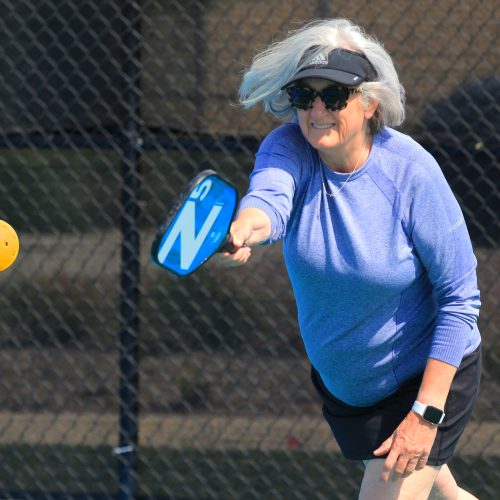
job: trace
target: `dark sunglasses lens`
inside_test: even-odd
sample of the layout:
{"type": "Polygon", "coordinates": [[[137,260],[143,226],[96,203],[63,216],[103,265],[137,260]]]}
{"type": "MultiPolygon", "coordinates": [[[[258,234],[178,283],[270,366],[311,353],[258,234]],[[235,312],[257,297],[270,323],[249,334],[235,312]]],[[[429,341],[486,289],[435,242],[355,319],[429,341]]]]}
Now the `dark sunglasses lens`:
{"type": "Polygon", "coordinates": [[[315,94],[311,89],[304,87],[288,87],[287,91],[291,105],[298,109],[305,110],[309,109],[314,98],[315,94]]]}
{"type": "Polygon", "coordinates": [[[342,87],[332,86],[325,89],[317,94],[315,91],[307,87],[289,87],[287,91],[291,105],[296,109],[305,110],[310,109],[315,98],[318,94],[328,110],[336,111],[344,109],[347,105],[350,93],[350,89],[346,87],[342,87]]]}
{"type": "Polygon", "coordinates": [[[335,111],[336,110],[341,110],[346,107],[350,92],[349,88],[343,87],[330,87],[323,90],[321,94],[321,97],[327,109],[335,111]]]}

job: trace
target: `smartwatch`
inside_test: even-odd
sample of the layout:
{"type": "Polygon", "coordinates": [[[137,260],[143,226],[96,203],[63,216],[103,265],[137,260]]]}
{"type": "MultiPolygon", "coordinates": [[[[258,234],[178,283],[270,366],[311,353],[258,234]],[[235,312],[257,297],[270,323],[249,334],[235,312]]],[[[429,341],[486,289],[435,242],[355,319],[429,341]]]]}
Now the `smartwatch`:
{"type": "Polygon", "coordinates": [[[415,401],[412,407],[412,411],[421,416],[425,420],[430,423],[434,425],[438,425],[442,423],[445,417],[444,411],[438,408],[415,401]]]}

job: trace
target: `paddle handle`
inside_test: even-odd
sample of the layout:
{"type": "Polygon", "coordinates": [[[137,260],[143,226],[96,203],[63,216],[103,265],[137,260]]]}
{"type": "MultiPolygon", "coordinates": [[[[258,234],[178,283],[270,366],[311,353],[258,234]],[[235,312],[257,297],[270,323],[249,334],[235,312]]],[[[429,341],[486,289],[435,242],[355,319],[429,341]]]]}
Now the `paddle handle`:
{"type": "Polygon", "coordinates": [[[229,235],[228,235],[223,242],[217,251],[219,253],[225,252],[234,253],[237,249],[232,243],[229,239],[229,235]]]}

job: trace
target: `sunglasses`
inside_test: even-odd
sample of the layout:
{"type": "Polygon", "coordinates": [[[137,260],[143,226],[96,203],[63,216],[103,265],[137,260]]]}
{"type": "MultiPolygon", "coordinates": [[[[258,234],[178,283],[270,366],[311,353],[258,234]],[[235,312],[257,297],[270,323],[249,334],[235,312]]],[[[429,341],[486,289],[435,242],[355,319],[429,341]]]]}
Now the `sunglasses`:
{"type": "Polygon", "coordinates": [[[291,86],[286,89],[291,106],[300,110],[306,110],[312,108],[314,100],[318,97],[322,100],[326,108],[331,111],[337,111],[346,108],[350,94],[360,92],[360,88],[353,88],[338,86],[331,86],[327,87],[321,91],[317,91],[308,87],[303,86],[291,86]]]}

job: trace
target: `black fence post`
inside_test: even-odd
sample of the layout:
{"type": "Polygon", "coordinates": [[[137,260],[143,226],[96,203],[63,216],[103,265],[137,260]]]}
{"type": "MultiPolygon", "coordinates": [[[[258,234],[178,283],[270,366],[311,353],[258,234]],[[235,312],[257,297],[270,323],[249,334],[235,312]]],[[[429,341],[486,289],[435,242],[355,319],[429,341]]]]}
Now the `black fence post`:
{"type": "Polygon", "coordinates": [[[123,500],[131,500],[135,498],[137,486],[138,433],[139,341],[139,291],[140,269],[139,261],[140,245],[138,224],[140,213],[139,203],[141,182],[139,165],[140,161],[141,145],[139,117],[140,107],[140,58],[141,36],[140,26],[141,12],[138,1],[132,1],[126,6],[124,16],[127,22],[125,41],[126,60],[124,66],[126,82],[124,99],[127,107],[127,115],[124,132],[125,136],[122,153],[122,191],[121,195],[122,207],[121,229],[122,233],[121,270],[121,295],[120,368],[120,422],[119,445],[115,452],[119,459],[119,490],[118,499],[123,500]]]}

